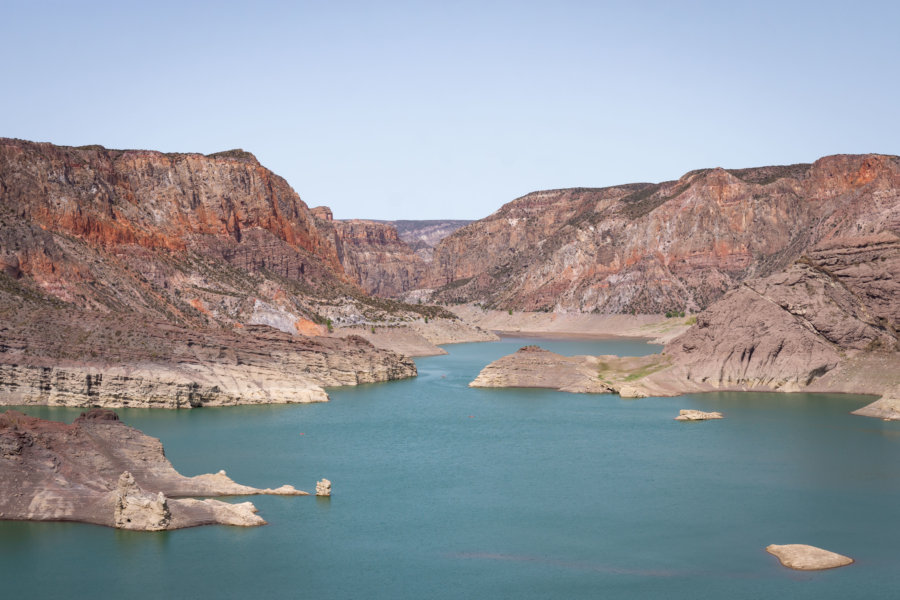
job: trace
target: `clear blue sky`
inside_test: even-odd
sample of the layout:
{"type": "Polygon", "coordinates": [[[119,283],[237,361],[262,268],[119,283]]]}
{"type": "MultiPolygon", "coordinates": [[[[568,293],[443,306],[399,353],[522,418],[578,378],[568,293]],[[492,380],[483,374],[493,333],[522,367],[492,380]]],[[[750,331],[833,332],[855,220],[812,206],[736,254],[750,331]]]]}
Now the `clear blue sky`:
{"type": "Polygon", "coordinates": [[[689,169],[718,166],[730,168],[811,161],[827,153],[900,152],[900,2],[549,2],[338,2],[124,2],[0,1],[0,136],[75,145],[98,143],[113,148],[141,148],[208,153],[238,147],[254,152],[263,164],[285,177],[309,205],[329,204],[338,218],[481,218],[517,196],[539,189],[675,179],[689,169]]]}

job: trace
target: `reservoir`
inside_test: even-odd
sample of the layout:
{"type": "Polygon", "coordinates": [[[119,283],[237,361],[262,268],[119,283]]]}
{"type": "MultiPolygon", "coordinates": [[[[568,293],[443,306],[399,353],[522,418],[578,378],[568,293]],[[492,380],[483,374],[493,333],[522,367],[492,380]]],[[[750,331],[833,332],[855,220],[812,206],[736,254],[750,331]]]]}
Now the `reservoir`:
{"type": "MultiPolygon", "coordinates": [[[[333,481],[332,498],[259,496],[232,500],[251,500],[270,525],[254,528],[214,526],[158,533],[130,532],[83,524],[0,522],[0,569],[5,597],[252,598],[262,597],[363,599],[432,598],[588,599],[603,598],[886,598],[900,595],[900,424],[849,415],[873,398],[847,395],[726,393],[635,400],[541,390],[467,388],[468,384],[486,364],[531,342],[561,354],[647,354],[660,349],[637,341],[504,338],[499,342],[447,346],[450,355],[416,359],[420,376],[411,380],[329,390],[331,403],[212,408],[185,411],[117,409],[124,422],[161,439],[175,468],[187,476],[224,470],[237,482],[263,488],[287,483],[311,492],[321,477],[333,481]],[[793,543],[813,544],[857,559],[855,564],[828,572],[798,572],[783,568],[764,546],[793,543]],[[725,420],[683,423],[672,420],[683,407],[724,412],[725,420]]],[[[79,409],[27,407],[27,414],[72,422],[79,409]]]]}

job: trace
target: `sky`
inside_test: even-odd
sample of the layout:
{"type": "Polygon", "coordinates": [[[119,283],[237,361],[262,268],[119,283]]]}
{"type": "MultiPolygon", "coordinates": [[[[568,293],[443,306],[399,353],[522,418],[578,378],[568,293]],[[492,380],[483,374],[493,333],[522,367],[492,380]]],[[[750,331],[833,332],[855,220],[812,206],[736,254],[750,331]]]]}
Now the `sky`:
{"type": "Polygon", "coordinates": [[[209,153],[239,147],[254,153],[261,163],[286,179],[309,206],[329,205],[337,218],[418,219],[478,219],[509,201],[534,190],[673,180],[692,169],[718,166],[733,168],[806,162],[834,153],[900,152],[900,2],[777,2],[603,1],[435,2],[293,2],[89,1],[0,0],[0,136],[62,144],[209,153]]]}

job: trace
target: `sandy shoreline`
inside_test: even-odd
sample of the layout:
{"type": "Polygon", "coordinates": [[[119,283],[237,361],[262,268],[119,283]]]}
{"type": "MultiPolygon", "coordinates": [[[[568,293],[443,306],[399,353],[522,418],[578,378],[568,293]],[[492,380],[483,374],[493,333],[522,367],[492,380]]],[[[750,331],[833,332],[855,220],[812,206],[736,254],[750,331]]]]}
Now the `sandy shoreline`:
{"type": "Polygon", "coordinates": [[[602,333],[569,332],[565,331],[530,331],[524,330],[518,331],[492,330],[495,334],[501,338],[528,338],[558,340],[572,339],[575,340],[626,340],[639,341],[643,340],[653,344],[658,336],[644,335],[630,335],[624,334],[602,333]]]}
{"type": "Polygon", "coordinates": [[[472,305],[447,307],[466,322],[506,337],[520,335],[531,337],[586,339],[642,339],[655,343],[664,344],[688,329],[693,321],[690,317],[680,317],[668,318],[663,315],[651,314],[633,315],[615,314],[605,315],[586,313],[551,313],[515,312],[488,310],[472,305]]]}

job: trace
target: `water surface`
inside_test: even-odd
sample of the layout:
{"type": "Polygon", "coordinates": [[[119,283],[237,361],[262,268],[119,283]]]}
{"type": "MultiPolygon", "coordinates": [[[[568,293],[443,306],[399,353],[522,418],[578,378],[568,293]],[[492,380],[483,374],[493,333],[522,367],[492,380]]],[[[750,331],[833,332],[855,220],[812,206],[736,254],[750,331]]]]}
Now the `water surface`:
{"type": "MultiPolygon", "coordinates": [[[[554,391],[469,389],[467,385],[485,364],[531,342],[564,354],[640,354],[659,349],[636,341],[600,341],[503,338],[499,343],[447,345],[450,355],[418,359],[418,379],[332,390],[330,404],[213,408],[184,411],[119,410],[124,421],[163,440],[168,458],[187,476],[224,468],[236,481],[264,488],[290,483],[311,491],[319,477],[333,480],[333,498],[251,497],[270,525],[258,528],[209,527],[158,533],[123,532],[88,524],[0,522],[0,567],[5,597],[127,596],[131,598],[241,598],[271,596],[337,598],[766,598],[887,598],[900,594],[900,540],[894,530],[900,511],[900,424],[848,415],[871,398],[835,395],[721,394],[623,400],[617,396],[568,394],[554,391]],[[787,570],[762,549],[770,543],[810,543],[852,556],[858,563],[834,571],[803,573],[787,570]],[[673,422],[679,408],[724,411],[726,420],[698,423],[673,422]]],[[[72,421],[79,410],[30,407],[29,414],[72,421]]]]}

